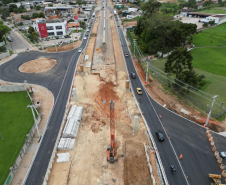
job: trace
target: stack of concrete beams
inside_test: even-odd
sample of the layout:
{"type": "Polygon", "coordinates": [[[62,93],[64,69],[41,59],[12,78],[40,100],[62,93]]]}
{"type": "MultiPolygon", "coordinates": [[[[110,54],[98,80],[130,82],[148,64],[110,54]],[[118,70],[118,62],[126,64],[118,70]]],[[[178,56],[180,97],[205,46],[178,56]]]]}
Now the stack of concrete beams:
{"type": "Polygon", "coordinates": [[[62,137],[67,138],[75,138],[77,135],[78,130],[79,126],[79,122],[72,118],[68,120],[63,131],[63,133],[62,137]]]}
{"type": "Polygon", "coordinates": [[[73,105],[67,117],[67,122],[63,131],[63,137],[66,138],[74,138],[78,135],[77,134],[79,127],[82,116],[83,108],[84,107],[73,105]]]}
{"type": "Polygon", "coordinates": [[[61,150],[73,150],[76,140],[75,139],[67,138],[61,138],[59,144],[58,143],[58,148],[56,149],[61,150]]]}

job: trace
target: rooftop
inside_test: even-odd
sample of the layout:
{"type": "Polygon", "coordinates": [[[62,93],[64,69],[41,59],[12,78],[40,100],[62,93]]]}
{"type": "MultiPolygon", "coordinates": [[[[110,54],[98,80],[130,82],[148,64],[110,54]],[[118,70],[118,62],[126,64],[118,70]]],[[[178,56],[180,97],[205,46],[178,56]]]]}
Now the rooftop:
{"type": "Polygon", "coordinates": [[[80,23],[75,23],[71,22],[73,23],[68,23],[68,28],[77,27],[81,26],[80,25],[80,23]]]}
{"type": "Polygon", "coordinates": [[[226,17],[226,14],[216,14],[218,15],[214,15],[211,17],[226,17]]]}
{"type": "Polygon", "coordinates": [[[208,15],[211,16],[216,14],[209,13],[195,12],[191,12],[188,14],[193,15],[208,15]]]}

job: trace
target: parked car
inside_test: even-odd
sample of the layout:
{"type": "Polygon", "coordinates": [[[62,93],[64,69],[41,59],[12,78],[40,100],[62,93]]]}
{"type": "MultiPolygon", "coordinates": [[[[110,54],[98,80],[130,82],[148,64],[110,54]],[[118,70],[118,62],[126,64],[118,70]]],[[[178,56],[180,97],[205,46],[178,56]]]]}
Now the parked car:
{"type": "Polygon", "coordinates": [[[136,78],[136,74],[132,72],[131,75],[131,76],[134,80],[136,78]]]}
{"type": "Polygon", "coordinates": [[[137,93],[140,95],[142,95],[142,91],[141,88],[137,88],[137,93]]]}
{"type": "Polygon", "coordinates": [[[86,37],[82,38],[85,40],[88,38],[86,37]]]}
{"type": "Polygon", "coordinates": [[[91,30],[87,29],[87,33],[88,32],[91,30]]]}
{"type": "Polygon", "coordinates": [[[125,56],[128,57],[130,55],[127,53],[125,53],[125,56]]]}
{"type": "Polygon", "coordinates": [[[219,152],[221,153],[219,154],[221,158],[226,159],[226,151],[221,151],[223,152],[219,152]]]}
{"type": "Polygon", "coordinates": [[[164,141],[164,136],[162,132],[163,131],[157,130],[156,131],[156,135],[159,141],[164,141]]]}
{"type": "Polygon", "coordinates": [[[88,36],[88,33],[86,33],[85,36],[88,36]]]}

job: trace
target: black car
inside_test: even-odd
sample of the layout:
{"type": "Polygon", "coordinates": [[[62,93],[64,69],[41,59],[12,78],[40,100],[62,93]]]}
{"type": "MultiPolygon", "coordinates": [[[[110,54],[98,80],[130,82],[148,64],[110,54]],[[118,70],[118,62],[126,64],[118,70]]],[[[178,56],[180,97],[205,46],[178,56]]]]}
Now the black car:
{"type": "Polygon", "coordinates": [[[159,141],[164,141],[164,136],[162,132],[163,131],[157,130],[156,131],[156,135],[159,141]]]}
{"type": "Polygon", "coordinates": [[[134,80],[136,78],[136,74],[132,72],[131,75],[131,76],[134,80]]]}
{"type": "Polygon", "coordinates": [[[171,165],[171,169],[172,173],[176,174],[174,173],[176,173],[176,169],[174,165],[171,165]]]}

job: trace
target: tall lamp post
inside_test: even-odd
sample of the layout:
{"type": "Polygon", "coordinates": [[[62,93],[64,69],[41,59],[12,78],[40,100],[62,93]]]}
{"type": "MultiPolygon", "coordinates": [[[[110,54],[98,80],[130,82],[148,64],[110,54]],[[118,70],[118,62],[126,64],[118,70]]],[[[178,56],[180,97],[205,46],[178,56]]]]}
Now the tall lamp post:
{"type": "Polygon", "coordinates": [[[212,97],[213,99],[211,107],[209,111],[208,116],[206,122],[204,126],[208,126],[209,119],[211,114],[212,109],[214,105],[215,99],[218,95],[216,95],[212,97]]]}

